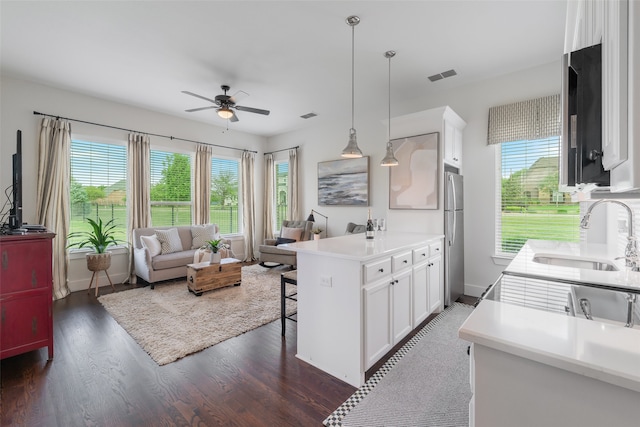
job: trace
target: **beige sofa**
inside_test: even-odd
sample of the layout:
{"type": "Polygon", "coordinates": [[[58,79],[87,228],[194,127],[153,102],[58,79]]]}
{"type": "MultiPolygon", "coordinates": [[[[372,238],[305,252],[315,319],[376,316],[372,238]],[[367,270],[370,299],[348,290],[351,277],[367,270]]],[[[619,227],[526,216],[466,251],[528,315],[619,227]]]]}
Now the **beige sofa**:
{"type": "MultiPolygon", "coordinates": [[[[202,230],[205,226],[184,226],[141,228],[133,230],[134,265],[136,275],[150,284],[152,290],[155,282],[183,277],[187,275],[187,264],[193,263],[195,253],[202,243],[203,239],[209,240],[211,230],[213,230],[214,238],[220,238],[218,225],[209,223],[206,232],[196,233],[197,236],[195,240],[197,247],[194,247],[194,230],[202,230]],[[159,251],[152,236],[158,236],[158,231],[165,235],[169,229],[176,229],[180,240],[174,243],[180,247],[174,247],[172,252],[164,253],[161,246],[159,251]]],[[[232,255],[222,253],[223,257],[232,255]]]]}

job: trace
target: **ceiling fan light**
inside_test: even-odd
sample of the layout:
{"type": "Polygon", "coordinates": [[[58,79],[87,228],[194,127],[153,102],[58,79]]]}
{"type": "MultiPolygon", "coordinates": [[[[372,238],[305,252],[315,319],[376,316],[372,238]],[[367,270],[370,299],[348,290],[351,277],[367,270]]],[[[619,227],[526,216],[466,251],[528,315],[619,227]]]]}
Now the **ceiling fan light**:
{"type": "Polygon", "coordinates": [[[218,116],[224,119],[230,119],[234,115],[233,111],[226,107],[222,107],[217,110],[217,114],[220,115],[218,116]]]}
{"type": "Polygon", "coordinates": [[[359,158],[363,157],[362,151],[358,148],[357,141],[356,130],[352,128],[350,130],[349,142],[345,148],[342,152],[341,156],[347,158],[359,158]]]}
{"type": "Polygon", "coordinates": [[[391,142],[387,143],[386,153],[385,157],[382,160],[380,164],[382,166],[397,166],[399,163],[397,159],[395,157],[393,152],[393,148],[391,142]]]}

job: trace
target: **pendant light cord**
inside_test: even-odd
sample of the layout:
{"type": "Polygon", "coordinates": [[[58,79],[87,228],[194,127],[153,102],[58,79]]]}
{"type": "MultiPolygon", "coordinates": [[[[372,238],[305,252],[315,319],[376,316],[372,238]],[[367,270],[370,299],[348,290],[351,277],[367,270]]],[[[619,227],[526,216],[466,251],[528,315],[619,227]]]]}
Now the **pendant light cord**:
{"type": "Polygon", "coordinates": [[[353,131],[354,127],[354,110],[355,106],[354,99],[354,79],[355,71],[354,73],[355,63],[354,58],[355,54],[354,47],[355,29],[355,25],[351,25],[352,29],[352,77],[351,75],[352,85],[351,91],[352,99],[352,124],[351,128],[353,131]]]}
{"type": "Polygon", "coordinates": [[[388,75],[388,107],[389,105],[388,112],[388,144],[391,144],[390,132],[391,124],[391,60],[392,56],[390,55],[389,54],[388,61],[388,66],[389,70],[388,75]]]}

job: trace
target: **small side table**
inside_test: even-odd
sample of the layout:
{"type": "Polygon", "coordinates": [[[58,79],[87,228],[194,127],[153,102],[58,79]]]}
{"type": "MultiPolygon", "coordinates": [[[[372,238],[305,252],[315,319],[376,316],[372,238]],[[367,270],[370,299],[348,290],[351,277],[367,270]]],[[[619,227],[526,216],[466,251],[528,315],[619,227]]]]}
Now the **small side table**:
{"type": "Polygon", "coordinates": [[[187,282],[188,290],[197,296],[201,296],[203,292],[233,285],[238,286],[241,284],[241,270],[242,264],[240,260],[233,258],[224,258],[218,263],[211,264],[208,262],[204,262],[187,265],[187,282]]]}

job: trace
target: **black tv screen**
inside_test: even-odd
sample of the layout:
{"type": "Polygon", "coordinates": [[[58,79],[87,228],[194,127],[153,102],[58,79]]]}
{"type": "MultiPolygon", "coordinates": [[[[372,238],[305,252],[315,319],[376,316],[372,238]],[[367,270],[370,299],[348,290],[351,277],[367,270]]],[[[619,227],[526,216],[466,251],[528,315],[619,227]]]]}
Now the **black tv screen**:
{"type": "Polygon", "coordinates": [[[12,181],[12,205],[10,210],[9,223],[9,229],[17,229],[22,227],[22,165],[21,142],[21,130],[17,130],[17,143],[16,152],[13,156],[12,181]]]}

